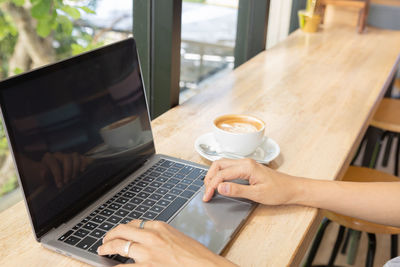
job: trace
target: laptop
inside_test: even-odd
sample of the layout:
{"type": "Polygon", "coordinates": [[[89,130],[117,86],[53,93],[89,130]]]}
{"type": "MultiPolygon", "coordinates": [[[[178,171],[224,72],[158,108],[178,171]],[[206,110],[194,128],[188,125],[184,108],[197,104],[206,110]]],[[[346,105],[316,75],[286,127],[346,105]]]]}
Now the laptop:
{"type": "Polygon", "coordinates": [[[227,198],[217,194],[208,204],[201,201],[204,190],[203,180],[208,168],[195,163],[156,153],[151,129],[149,113],[135,42],[133,37],[0,82],[0,102],[2,115],[35,239],[45,247],[62,254],[96,266],[107,266],[134,261],[119,255],[98,256],[96,251],[107,231],[122,223],[127,223],[134,219],[160,220],[166,222],[200,242],[217,254],[221,252],[252,210],[255,204],[247,200],[227,198]]]}

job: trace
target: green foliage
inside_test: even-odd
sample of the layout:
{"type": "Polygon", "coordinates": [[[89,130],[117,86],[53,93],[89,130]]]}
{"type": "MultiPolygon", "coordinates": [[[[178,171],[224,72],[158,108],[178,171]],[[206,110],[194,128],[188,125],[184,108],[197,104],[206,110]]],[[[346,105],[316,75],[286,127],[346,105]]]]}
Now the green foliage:
{"type": "Polygon", "coordinates": [[[0,121],[0,156],[4,156],[8,151],[8,144],[6,136],[3,127],[3,125],[0,121]]]}
{"type": "Polygon", "coordinates": [[[94,49],[98,48],[104,45],[103,42],[99,42],[94,44],[93,43],[89,43],[87,46],[83,46],[78,44],[72,44],[71,46],[72,50],[72,54],[75,55],[82,53],[87,52],[94,49]]]}
{"type": "Polygon", "coordinates": [[[13,71],[14,74],[17,75],[22,73],[24,71],[20,68],[16,67],[13,71]]]}

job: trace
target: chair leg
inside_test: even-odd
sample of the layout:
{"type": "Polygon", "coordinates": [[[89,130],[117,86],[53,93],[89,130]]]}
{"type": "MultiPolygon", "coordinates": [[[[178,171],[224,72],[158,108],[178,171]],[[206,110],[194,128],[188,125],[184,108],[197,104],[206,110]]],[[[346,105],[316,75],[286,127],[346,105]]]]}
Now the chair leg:
{"type": "Polygon", "coordinates": [[[350,238],[352,230],[353,229],[347,229],[343,245],[341,250],[341,254],[346,254],[347,248],[350,238]]]}
{"type": "Polygon", "coordinates": [[[382,165],[383,167],[387,167],[390,155],[391,150],[394,137],[392,133],[389,133],[388,135],[388,139],[386,144],[382,161],[382,165]]]}
{"type": "Polygon", "coordinates": [[[395,167],[394,174],[395,176],[399,177],[399,169],[400,153],[400,134],[398,134],[397,137],[397,147],[396,151],[394,169],[395,167]]]}
{"type": "Polygon", "coordinates": [[[366,261],[366,267],[373,267],[375,253],[376,247],[376,238],[375,234],[368,233],[368,249],[366,261]]]}
{"type": "Polygon", "coordinates": [[[391,235],[391,258],[393,258],[397,257],[398,253],[398,235],[391,235]]]}
{"type": "Polygon", "coordinates": [[[304,265],[304,267],[309,267],[311,266],[314,259],[318,250],[319,246],[321,242],[325,231],[327,227],[330,223],[332,221],[328,220],[330,219],[324,218],[321,223],[320,227],[314,240],[308,256],[304,265]]]}
{"type": "Polygon", "coordinates": [[[370,168],[374,168],[375,169],[379,155],[381,150],[382,144],[384,140],[389,133],[390,132],[385,131],[380,137],[374,149],[370,163],[370,168]]]}
{"type": "Polygon", "coordinates": [[[336,259],[341,244],[344,236],[345,228],[344,226],[340,226],[339,230],[334,247],[331,254],[329,261],[327,266],[329,267],[333,267],[334,266],[334,262],[336,259]]]}

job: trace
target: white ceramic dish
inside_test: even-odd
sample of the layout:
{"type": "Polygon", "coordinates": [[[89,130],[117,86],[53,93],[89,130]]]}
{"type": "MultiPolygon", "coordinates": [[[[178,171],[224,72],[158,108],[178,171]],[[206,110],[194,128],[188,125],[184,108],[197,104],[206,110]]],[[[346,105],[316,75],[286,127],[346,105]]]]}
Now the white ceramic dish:
{"type": "MultiPolygon", "coordinates": [[[[251,158],[262,164],[267,164],[276,158],[280,153],[280,148],[278,144],[272,139],[268,137],[266,141],[261,144],[254,152],[245,158],[251,158]]],[[[219,145],[216,141],[212,132],[201,135],[197,138],[194,146],[196,151],[203,157],[211,161],[215,161],[216,160],[221,159],[221,156],[214,156],[205,154],[199,146],[201,144],[205,144],[214,149],[212,150],[220,151],[219,145]]]]}

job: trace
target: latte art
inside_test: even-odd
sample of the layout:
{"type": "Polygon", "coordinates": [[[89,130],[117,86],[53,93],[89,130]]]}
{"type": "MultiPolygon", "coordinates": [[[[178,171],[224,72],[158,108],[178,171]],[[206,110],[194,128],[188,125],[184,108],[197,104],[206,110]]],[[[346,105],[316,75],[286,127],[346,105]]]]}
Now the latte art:
{"type": "Polygon", "coordinates": [[[230,122],[229,121],[225,121],[218,125],[218,128],[222,129],[222,130],[234,133],[249,133],[258,131],[257,127],[254,125],[249,123],[243,122],[234,121],[230,122]]]}

